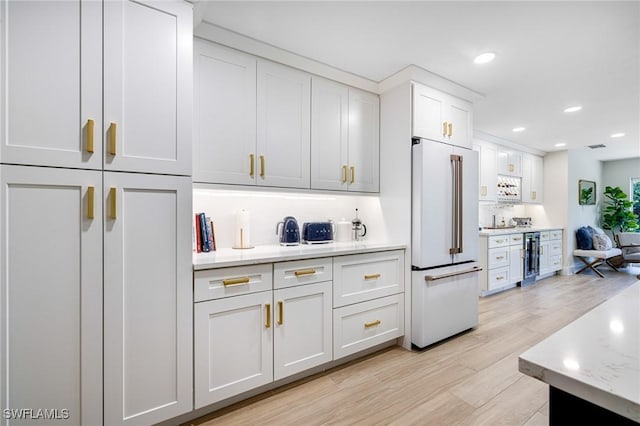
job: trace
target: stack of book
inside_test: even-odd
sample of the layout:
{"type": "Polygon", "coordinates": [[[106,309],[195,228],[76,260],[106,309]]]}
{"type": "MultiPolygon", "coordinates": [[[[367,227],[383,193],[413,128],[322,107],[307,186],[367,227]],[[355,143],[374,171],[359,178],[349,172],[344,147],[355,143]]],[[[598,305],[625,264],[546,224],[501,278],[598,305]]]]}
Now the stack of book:
{"type": "Polygon", "coordinates": [[[195,251],[199,253],[202,252],[210,252],[216,250],[214,227],[213,223],[210,218],[205,215],[205,213],[195,213],[195,220],[194,232],[195,236],[195,251]]]}

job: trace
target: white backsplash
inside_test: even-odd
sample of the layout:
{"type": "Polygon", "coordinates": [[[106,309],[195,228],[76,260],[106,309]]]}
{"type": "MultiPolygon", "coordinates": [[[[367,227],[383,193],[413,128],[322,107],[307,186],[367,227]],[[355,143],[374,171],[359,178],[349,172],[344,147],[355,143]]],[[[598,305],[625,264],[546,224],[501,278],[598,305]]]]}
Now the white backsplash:
{"type": "Polygon", "coordinates": [[[496,224],[499,225],[503,217],[507,226],[512,217],[531,217],[534,226],[556,226],[556,224],[547,223],[549,222],[542,205],[529,205],[521,204],[517,205],[503,204],[483,204],[481,203],[479,207],[479,220],[480,226],[491,226],[492,222],[492,216],[496,215],[496,224]]]}
{"type": "Polygon", "coordinates": [[[355,217],[355,209],[358,208],[359,217],[367,228],[366,241],[380,242],[389,240],[384,223],[378,195],[358,195],[324,192],[317,192],[286,190],[273,190],[269,188],[261,188],[256,190],[200,184],[194,184],[193,195],[193,213],[205,212],[214,223],[217,248],[229,248],[234,244],[234,231],[236,224],[236,214],[241,208],[250,212],[250,232],[252,245],[263,245],[278,244],[278,239],[275,232],[277,223],[287,216],[295,217],[301,229],[304,222],[332,220],[337,223],[342,217],[350,221],[355,217]]]}

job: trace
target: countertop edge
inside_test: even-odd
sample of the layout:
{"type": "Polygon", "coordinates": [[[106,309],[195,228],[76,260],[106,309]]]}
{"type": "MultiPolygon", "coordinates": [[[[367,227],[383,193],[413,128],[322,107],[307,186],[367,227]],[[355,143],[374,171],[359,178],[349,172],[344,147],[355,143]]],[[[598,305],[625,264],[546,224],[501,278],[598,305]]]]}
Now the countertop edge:
{"type": "Polygon", "coordinates": [[[245,250],[223,249],[213,253],[194,253],[192,259],[194,271],[230,267],[308,259],[378,252],[384,251],[406,249],[408,245],[399,243],[341,243],[335,242],[330,244],[316,245],[303,245],[288,247],[276,245],[267,245],[245,250]]]}
{"type": "Polygon", "coordinates": [[[560,230],[564,231],[564,228],[560,227],[539,227],[536,226],[528,228],[518,228],[496,229],[484,229],[479,231],[479,236],[482,237],[494,236],[503,235],[523,233],[534,232],[543,232],[556,230],[560,230]]]}

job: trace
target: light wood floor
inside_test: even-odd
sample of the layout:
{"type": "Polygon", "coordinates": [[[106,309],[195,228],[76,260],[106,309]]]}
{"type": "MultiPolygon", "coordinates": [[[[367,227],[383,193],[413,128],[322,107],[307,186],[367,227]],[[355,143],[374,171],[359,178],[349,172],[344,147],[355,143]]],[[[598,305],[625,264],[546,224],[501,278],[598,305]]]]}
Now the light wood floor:
{"type": "Polygon", "coordinates": [[[258,424],[263,425],[373,424],[468,425],[548,425],[548,386],[518,372],[517,357],[528,348],[635,282],[640,268],[628,268],[619,273],[603,268],[607,278],[601,279],[593,274],[551,277],[526,288],[517,288],[479,300],[480,322],[476,329],[457,336],[422,352],[410,352],[398,347],[391,348],[226,408],[190,423],[196,425],[258,424]]]}

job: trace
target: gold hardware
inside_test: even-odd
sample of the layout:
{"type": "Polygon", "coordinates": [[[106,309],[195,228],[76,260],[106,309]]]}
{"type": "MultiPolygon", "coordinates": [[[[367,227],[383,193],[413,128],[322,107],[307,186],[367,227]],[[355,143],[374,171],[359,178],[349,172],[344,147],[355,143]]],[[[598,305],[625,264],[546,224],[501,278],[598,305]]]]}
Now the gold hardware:
{"type": "Polygon", "coordinates": [[[108,196],[110,200],[109,215],[110,219],[116,219],[117,217],[117,207],[116,200],[117,190],[115,187],[111,187],[109,191],[109,195],[108,196]]]}
{"type": "Polygon", "coordinates": [[[86,131],[87,131],[86,138],[86,151],[90,153],[94,153],[94,125],[95,123],[93,119],[89,119],[87,120],[86,131]]]}
{"type": "Polygon", "coordinates": [[[377,279],[381,277],[381,274],[379,273],[375,273],[377,274],[372,274],[364,275],[364,279],[366,280],[373,279],[377,279]]]}
{"type": "Polygon", "coordinates": [[[500,243],[499,244],[504,242],[506,240],[501,240],[503,239],[499,240],[496,240],[496,243],[500,243]]]}
{"type": "Polygon", "coordinates": [[[536,192],[537,191],[532,191],[531,194],[531,199],[534,200],[535,200],[537,195],[536,192]]]}
{"type": "Polygon", "coordinates": [[[522,239],[519,237],[514,237],[513,240],[515,241],[519,241],[522,239]]]}
{"type": "Polygon", "coordinates": [[[260,155],[260,177],[263,177],[264,179],[265,173],[265,159],[264,155],[260,155]]]}
{"type": "Polygon", "coordinates": [[[116,145],[116,140],[117,126],[115,122],[111,122],[109,128],[109,154],[113,155],[115,156],[117,152],[116,145]]]}
{"type": "Polygon", "coordinates": [[[447,128],[448,126],[448,136],[451,137],[452,137],[453,133],[453,125],[452,123],[448,123],[447,128]]]}
{"type": "Polygon", "coordinates": [[[446,136],[447,134],[448,123],[446,122],[447,121],[443,122],[443,136],[446,136]]]}
{"type": "Polygon", "coordinates": [[[342,168],[342,183],[346,183],[347,181],[347,165],[343,165],[342,168]]]}
{"type": "Polygon", "coordinates": [[[94,219],[94,215],[95,193],[95,187],[93,186],[89,186],[87,190],[87,218],[90,219],[94,219]]]}
{"type": "Polygon", "coordinates": [[[266,313],[266,321],[265,326],[266,328],[270,328],[271,326],[271,306],[268,302],[266,305],[265,303],[266,313]]]}
{"type": "Polygon", "coordinates": [[[540,255],[543,255],[544,253],[544,246],[540,246],[540,255]]]}
{"type": "Polygon", "coordinates": [[[496,276],[496,280],[502,280],[506,278],[502,276],[498,276],[497,278],[496,276]]]}
{"type": "Polygon", "coordinates": [[[509,164],[509,167],[508,168],[510,172],[514,172],[515,166],[513,164],[509,164]]]}
{"type": "Polygon", "coordinates": [[[250,177],[253,177],[254,175],[254,154],[249,154],[250,160],[250,174],[249,172],[250,177]]]}
{"type": "Polygon", "coordinates": [[[306,269],[302,270],[299,270],[294,272],[295,276],[297,277],[307,275],[311,275],[316,274],[316,270],[314,269],[306,269]]]}
{"type": "Polygon", "coordinates": [[[369,322],[364,324],[364,328],[369,328],[380,325],[381,323],[381,321],[379,320],[375,320],[377,321],[369,322]]]}
{"type": "Polygon", "coordinates": [[[240,278],[224,279],[223,281],[223,285],[226,286],[230,286],[242,284],[246,284],[250,282],[250,278],[248,277],[242,277],[240,278]]]}
{"type": "Polygon", "coordinates": [[[282,325],[283,323],[283,301],[278,301],[279,317],[279,318],[277,322],[278,325],[282,325]]]}
{"type": "Polygon", "coordinates": [[[497,259],[495,260],[500,260],[504,259],[504,256],[499,256],[495,258],[497,259]]]}
{"type": "Polygon", "coordinates": [[[350,182],[352,185],[355,181],[355,168],[356,167],[352,166],[350,168],[351,173],[351,177],[350,182]]]}
{"type": "Polygon", "coordinates": [[[425,281],[433,281],[437,280],[465,274],[469,273],[478,272],[484,270],[480,267],[475,266],[471,269],[458,272],[456,272],[448,273],[436,276],[430,275],[426,275],[425,277],[425,281]]]}
{"type": "Polygon", "coordinates": [[[481,194],[482,196],[486,196],[487,194],[487,186],[481,186],[481,194]]]}

